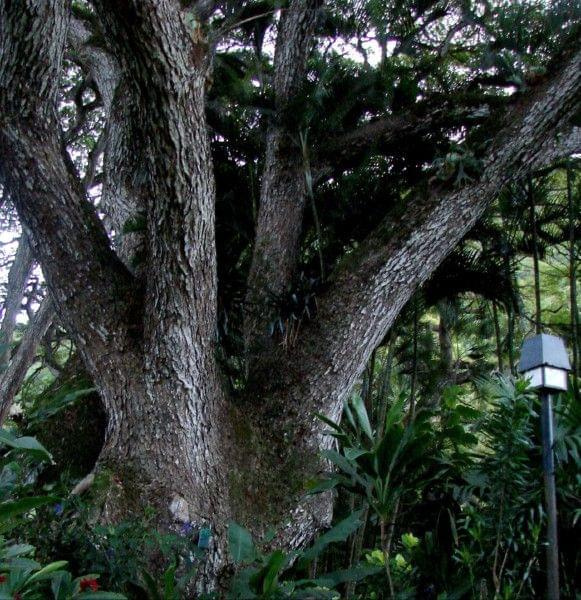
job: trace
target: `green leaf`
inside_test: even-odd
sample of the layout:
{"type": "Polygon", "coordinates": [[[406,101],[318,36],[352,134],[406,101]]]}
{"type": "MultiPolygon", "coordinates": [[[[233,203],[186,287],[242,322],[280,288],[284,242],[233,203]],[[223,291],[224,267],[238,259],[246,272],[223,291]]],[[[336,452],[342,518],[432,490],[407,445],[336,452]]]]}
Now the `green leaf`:
{"type": "Polygon", "coordinates": [[[68,561],[56,561],[49,564],[42,568],[31,576],[26,582],[29,583],[42,579],[56,571],[62,570],[68,563],[68,561]]]}
{"type": "Polygon", "coordinates": [[[34,438],[26,436],[22,437],[15,437],[10,433],[0,428],[0,443],[12,448],[19,450],[23,450],[30,454],[37,455],[41,458],[52,460],[52,456],[44,446],[34,438]]]}
{"type": "Polygon", "coordinates": [[[348,460],[353,461],[354,461],[361,456],[367,453],[368,453],[368,451],[362,448],[345,448],[344,450],[345,456],[348,460]]]}
{"type": "Polygon", "coordinates": [[[157,590],[157,585],[154,579],[151,574],[146,571],[142,571],[142,578],[145,585],[144,589],[146,590],[149,596],[149,600],[161,600],[158,589],[157,590]]]}
{"type": "Polygon", "coordinates": [[[395,424],[400,422],[403,418],[403,409],[405,402],[405,397],[402,395],[394,401],[388,412],[386,416],[385,427],[384,431],[387,433],[395,424]]]}
{"type": "Polygon", "coordinates": [[[2,558],[5,559],[32,553],[35,549],[34,546],[27,544],[16,544],[6,547],[2,553],[2,558]]]}
{"type": "Polygon", "coordinates": [[[228,532],[229,550],[235,563],[253,562],[256,558],[256,550],[250,532],[233,521],[230,521],[228,527],[228,532]]]}
{"type": "Polygon", "coordinates": [[[351,581],[359,581],[367,577],[384,571],[384,567],[361,564],[351,568],[333,572],[326,574],[321,577],[316,579],[315,583],[321,586],[333,588],[343,583],[351,581]]]}
{"type": "Polygon", "coordinates": [[[127,600],[126,596],[118,593],[109,592],[103,591],[104,592],[98,591],[94,592],[84,592],[79,594],[74,597],[80,599],[103,600],[127,600]]]}
{"type": "Polygon", "coordinates": [[[285,554],[280,550],[273,552],[266,566],[266,573],[263,580],[262,590],[265,595],[269,595],[276,589],[279,575],[281,568],[285,561],[285,554]]]}
{"type": "Polygon", "coordinates": [[[175,576],[176,566],[172,565],[167,568],[164,574],[164,588],[165,600],[173,600],[175,596],[175,576]]]}
{"type": "Polygon", "coordinates": [[[232,580],[227,598],[231,600],[250,600],[259,597],[250,586],[250,582],[256,574],[256,570],[253,568],[245,568],[237,573],[232,580]]]}
{"type": "Polygon", "coordinates": [[[330,427],[336,431],[341,433],[342,432],[342,428],[336,423],[322,414],[320,413],[315,413],[315,416],[330,427]]]}
{"type": "Polygon", "coordinates": [[[53,574],[51,585],[51,590],[55,600],[65,600],[69,597],[69,593],[72,583],[72,577],[70,573],[66,571],[58,571],[53,574]]]}
{"type": "Polygon", "coordinates": [[[29,416],[29,421],[43,421],[71,405],[81,398],[94,393],[97,388],[93,387],[89,387],[67,392],[63,394],[57,394],[48,405],[42,406],[36,410],[33,410],[29,416]]]}
{"type": "Polygon", "coordinates": [[[323,457],[328,459],[343,471],[348,474],[354,476],[352,477],[357,477],[357,473],[355,468],[351,462],[344,456],[334,450],[325,450],[321,452],[323,457]]]}
{"type": "Polygon", "coordinates": [[[364,511],[363,509],[354,512],[345,519],[340,522],[324,534],[319,537],[311,547],[304,551],[299,562],[299,567],[304,567],[308,562],[316,557],[331,543],[336,542],[344,541],[355,531],[362,525],[361,517],[364,511]]]}
{"type": "Polygon", "coordinates": [[[27,571],[31,572],[41,568],[42,565],[33,559],[20,557],[16,557],[8,560],[8,561],[0,563],[0,571],[6,571],[8,570],[13,571],[18,570],[23,571],[27,571]]]}
{"type": "Polygon", "coordinates": [[[370,440],[373,441],[373,434],[367,411],[363,399],[358,395],[354,395],[351,401],[353,407],[357,416],[358,421],[361,428],[370,440]]]}
{"type": "Polygon", "coordinates": [[[324,479],[318,481],[316,480],[307,482],[306,486],[306,490],[308,494],[315,494],[330,490],[334,488],[341,483],[341,479],[336,477],[324,479]]]}
{"type": "Polygon", "coordinates": [[[35,508],[48,504],[58,502],[59,498],[51,496],[44,496],[40,497],[27,497],[17,500],[0,503],[0,523],[20,514],[25,513],[35,508]]]}

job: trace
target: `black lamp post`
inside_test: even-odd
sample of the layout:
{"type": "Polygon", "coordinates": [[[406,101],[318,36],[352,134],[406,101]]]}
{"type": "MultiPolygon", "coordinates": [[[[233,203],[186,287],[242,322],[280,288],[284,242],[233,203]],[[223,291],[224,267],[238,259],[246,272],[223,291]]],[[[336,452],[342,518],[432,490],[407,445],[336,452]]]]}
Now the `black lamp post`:
{"type": "Polygon", "coordinates": [[[559,596],[559,570],[556,497],[553,447],[554,441],[553,430],[552,393],[567,390],[567,375],[571,368],[568,356],[562,339],[548,334],[540,334],[523,341],[519,370],[530,382],[531,387],[538,389],[541,397],[542,405],[541,425],[543,444],[543,465],[545,489],[545,500],[547,516],[547,599],[557,600],[559,596]]]}

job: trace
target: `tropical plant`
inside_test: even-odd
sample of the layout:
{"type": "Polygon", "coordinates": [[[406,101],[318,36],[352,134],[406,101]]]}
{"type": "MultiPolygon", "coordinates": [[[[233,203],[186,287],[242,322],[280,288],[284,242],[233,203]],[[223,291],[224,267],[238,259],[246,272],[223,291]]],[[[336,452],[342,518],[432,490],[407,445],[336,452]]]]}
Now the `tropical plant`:
{"type": "Polygon", "coordinates": [[[338,473],[329,475],[324,481],[314,488],[314,492],[340,486],[361,496],[379,520],[381,548],[384,554],[384,565],[392,596],[394,591],[391,573],[390,549],[399,505],[405,496],[411,495],[418,499],[423,490],[446,475],[451,465],[446,453],[447,448],[474,445],[476,438],[457,422],[444,423],[440,430],[433,426],[434,412],[420,409],[412,420],[404,409],[406,398],[403,394],[395,400],[386,415],[381,434],[372,429],[366,408],[360,396],[355,395],[344,408],[345,421],[340,425],[320,416],[330,428],[329,434],[339,441],[340,450],[325,450],[324,455],[337,469],[338,473]]]}
{"type": "Polygon", "coordinates": [[[458,521],[460,543],[455,556],[459,563],[469,574],[473,594],[477,594],[484,584],[490,587],[495,598],[517,597],[532,592],[532,577],[534,569],[538,569],[544,518],[542,507],[540,461],[536,430],[538,421],[535,409],[535,396],[525,380],[516,380],[502,375],[477,381],[480,396],[486,398],[487,407],[475,429],[480,444],[474,451],[472,467],[465,474],[466,486],[461,490],[462,514],[458,521]]]}
{"type": "MultiPolygon", "coordinates": [[[[233,600],[270,599],[292,598],[297,599],[339,599],[338,586],[350,581],[358,581],[376,573],[381,569],[376,566],[363,563],[348,569],[343,569],[313,577],[303,576],[310,564],[317,559],[330,544],[344,541],[362,525],[362,511],[356,511],[316,539],[310,547],[288,553],[281,550],[265,551],[256,545],[249,531],[234,522],[229,523],[229,547],[234,563],[242,567],[234,577],[228,597],[233,600]]],[[[264,541],[267,545],[272,535],[264,541]]]]}
{"type": "MultiPolygon", "coordinates": [[[[43,566],[33,559],[35,548],[29,544],[11,542],[0,536],[0,600],[11,600],[25,598],[32,600],[43,600],[49,596],[55,600],[68,600],[88,598],[95,600],[124,600],[126,596],[109,592],[99,591],[98,575],[89,574],[73,579],[71,573],[66,570],[67,561],[55,561],[43,566]]],[[[51,455],[34,437],[18,436],[6,430],[0,430],[0,443],[11,450],[4,457],[4,463],[1,474],[0,532],[7,533],[13,530],[25,518],[39,508],[48,504],[57,502],[59,498],[52,496],[18,496],[19,489],[16,482],[14,465],[10,460],[10,455],[15,452],[35,461],[51,460],[51,455]]]]}

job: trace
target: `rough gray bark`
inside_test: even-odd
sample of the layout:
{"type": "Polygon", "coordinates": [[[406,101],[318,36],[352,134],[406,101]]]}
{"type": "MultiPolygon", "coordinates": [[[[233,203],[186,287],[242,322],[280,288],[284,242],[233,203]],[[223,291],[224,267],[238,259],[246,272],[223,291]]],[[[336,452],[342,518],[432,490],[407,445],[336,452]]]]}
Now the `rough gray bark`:
{"type": "Polygon", "coordinates": [[[94,42],[97,32],[79,18],[71,18],[68,30],[68,42],[71,48],[71,58],[80,65],[98,90],[102,104],[102,107],[106,117],[110,114],[113,103],[115,91],[119,81],[119,67],[113,55],[94,42]]]}
{"type": "Polygon", "coordinates": [[[16,253],[8,275],[7,290],[6,297],[2,309],[2,319],[0,327],[0,373],[3,365],[7,365],[10,355],[10,349],[9,344],[11,343],[16,323],[16,319],[21,308],[22,301],[30,273],[34,263],[32,252],[26,235],[24,232],[20,239],[16,253]]]}
{"type": "Polygon", "coordinates": [[[115,250],[127,267],[136,275],[143,275],[142,265],[144,246],[144,232],[139,229],[139,222],[145,208],[145,203],[140,197],[140,182],[145,178],[140,161],[141,136],[138,127],[139,100],[132,91],[126,74],[112,52],[95,43],[95,39],[103,40],[105,36],[97,21],[86,23],[74,17],[69,26],[68,42],[71,47],[72,58],[81,66],[87,77],[96,87],[102,103],[102,108],[107,125],[104,133],[104,179],[99,209],[104,213],[106,226],[115,239],[115,250]]]}
{"type": "Polygon", "coordinates": [[[306,72],[308,55],[312,40],[320,0],[293,0],[281,19],[274,61],[274,90],[276,114],[267,132],[265,163],[262,179],[260,201],[252,261],[249,275],[244,328],[245,343],[253,370],[253,356],[270,351],[272,340],[268,325],[275,319],[277,302],[289,289],[296,267],[304,209],[307,197],[305,169],[299,137],[301,124],[291,110],[292,104],[300,90],[306,72]]]}
{"type": "Polygon", "coordinates": [[[50,299],[44,299],[26,330],[21,340],[17,351],[11,360],[6,370],[0,377],[0,427],[9,414],[14,398],[20,389],[29,368],[33,363],[38,345],[53,321],[54,317],[54,309],[50,299]]]}

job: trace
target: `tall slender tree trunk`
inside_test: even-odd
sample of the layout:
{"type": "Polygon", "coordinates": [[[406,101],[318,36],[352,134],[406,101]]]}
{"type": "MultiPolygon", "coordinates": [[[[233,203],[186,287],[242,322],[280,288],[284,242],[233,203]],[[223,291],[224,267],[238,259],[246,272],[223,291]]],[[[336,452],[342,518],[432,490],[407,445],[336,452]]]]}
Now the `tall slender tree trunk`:
{"type": "Polygon", "coordinates": [[[33,265],[33,256],[31,248],[27,238],[26,233],[23,232],[11,267],[8,275],[7,292],[1,313],[2,317],[0,328],[0,373],[6,366],[8,362],[10,354],[10,344],[12,340],[16,323],[17,316],[21,309],[22,301],[33,265]]]}
{"type": "Polygon", "coordinates": [[[45,298],[27,328],[21,340],[17,351],[6,369],[0,376],[0,427],[8,415],[15,397],[19,391],[28,370],[33,363],[37,347],[53,321],[54,317],[54,310],[50,298],[45,298]]]}
{"type": "Polygon", "coordinates": [[[453,376],[454,364],[452,342],[448,313],[449,301],[446,298],[438,303],[438,311],[439,315],[438,328],[438,336],[440,351],[440,361],[442,370],[444,377],[447,381],[451,380],[453,376]]]}
{"type": "Polygon", "coordinates": [[[410,384],[410,394],[409,403],[408,422],[413,421],[415,417],[418,376],[418,338],[419,324],[418,303],[417,298],[414,298],[413,303],[413,315],[412,364],[412,370],[410,384]]]}
{"type": "Polygon", "coordinates": [[[492,301],[492,308],[495,336],[497,358],[498,366],[498,370],[503,373],[504,370],[504,363],[503,356],[502,339],[497,305],[495,301],[492,301]]]}
{"type": "Polygon", "coordinates": [[[575,230],[579,215],[578,207],[575,202],[573,195],[573,176],[570,166],[567,170],[567,193],[569,225],[569,276],[570,298],[570,317],[572,360],[573,388],[575,394],[575,398],[579,398],[579,317],[577,295],[577,275],[578,253],[578,243],[575,238],[575,230]]]}
{"type": "Polygon", "coordinates": [[[538,237],[536,216],[533,181],[530,174],[527,179],[527,195],[529,203],[530,222],[532,241],[533,271],[534,279],[535,320],[535,330],[537,334],[542,333],[542,315],[541,300],[540,277],[539,258],[538,237]]]}
{"type": "Polygon", "coordinates": [[[395,355],[395,348],[397,337],[397,333],[396,328],[392,328],[387,336],[387,340],[386,354],[381,376],[382,379],[379,391],[379,403],[377,420],[378,438],[383,435],[385,427],[385,423],[389,405],[389,398],[391,390],[391,379],[395,355]]]}

